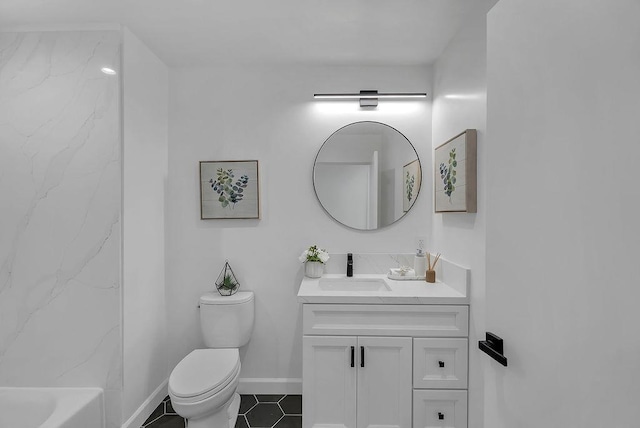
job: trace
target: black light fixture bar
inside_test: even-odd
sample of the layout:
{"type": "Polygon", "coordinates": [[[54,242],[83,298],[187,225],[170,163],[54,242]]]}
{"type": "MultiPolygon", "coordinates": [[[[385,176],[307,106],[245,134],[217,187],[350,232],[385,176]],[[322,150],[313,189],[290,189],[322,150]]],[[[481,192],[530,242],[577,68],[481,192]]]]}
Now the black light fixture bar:
{"type": "Polygon", "coordinates": [[[362,91],[359,93],[334,93],[314,94],[314,98],[319,99],[357,99],[370,97],[381,98],[426,98],[427,94],[425,93],[379,93],[376,91],[362,91]]]}
{"type": "Polygon", "coordinates": [[[403,99],[426,98],[427,94],[425,93],[380,93],[376,90],[362,90],[358,93],[334,93],[314,94],[314,98],[318,99],[341,100],[355,99],[360,100],[360,107],[375,107],[378,103],[378,99],[382,98],[393,99],[403,99]]]}

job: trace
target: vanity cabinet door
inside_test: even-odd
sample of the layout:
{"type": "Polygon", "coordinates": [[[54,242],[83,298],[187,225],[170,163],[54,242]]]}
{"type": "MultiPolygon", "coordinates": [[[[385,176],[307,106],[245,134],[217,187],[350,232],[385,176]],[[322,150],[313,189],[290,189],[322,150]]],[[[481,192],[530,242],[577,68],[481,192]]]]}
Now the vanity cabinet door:
{"type": "Polygon", "coordinates": [[[303,428],[315,428],[331,426],[333,428],[356,428],[356,398],[357,354],[356,356],[357,338],[352,336],[303,336],[303,428]]]}
{"type": "Polygon", "coordinates": [[[411,428],[412,378],[412,337],[359,337],[357,352],[357,428],[364,428],[411,428]]]}

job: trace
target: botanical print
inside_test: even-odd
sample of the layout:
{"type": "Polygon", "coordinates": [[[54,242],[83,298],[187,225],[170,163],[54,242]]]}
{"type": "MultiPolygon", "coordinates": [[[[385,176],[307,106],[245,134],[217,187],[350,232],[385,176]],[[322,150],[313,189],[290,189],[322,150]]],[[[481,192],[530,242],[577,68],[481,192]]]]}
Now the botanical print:
{"type": "Polygon", "coordinates": [[[421,178],[421,170],[419,160],[417,159],[403,166],[403,211],[407,212],[415,202],[420,188],[421,178]]]}
{"type": "Polygon", "coordinates": [[[449,198],[449,202],[451,202],[451,194],[455,191],[456,177],[457,173],[454,167],[457,167],[456,154],[456,149],[454,148],[450,151],[449,156],[448,165],[445,165],[445,163],[440,163],[440,170],[441,178],[444,184],[444,192],[449,198]]]}
{"type": "Polygon", "coordinates": [[[201,219],[244,218],[242,219],[259,218],[258,165],[258,161],[211,161],[207,162],[200,162],[201,210],[201,219]]]}
{"type": "Polygon", "coordinates": [[[477,153],[476,140],[476,130],[469,129],[434,149],[434,165],[435,169],[434,186],[435,212],[476,212],[477,207],[476,196],[476,157],[477,153]]]}
{"type": "Polygon", "coordinates": [[[235,208],[235,204],[242,201],[244,189],[246,189],[249,178],[246,174],[241,176],[234,184],[233,181],[234,177],[233,169],[229,169],[225,170],[219,167],[216,174],[217,178],[208,180],[212,188],[220,195],[218,199],[222,207],[230,207],[231,209],[235,208]]]}
{"type": "Polygon", "coordinates": [[[405,181],[406,196],[409,203],[411,203],[413,195],[413,191],[415,182],[415,175],[409,174],[411,173],[407,171],[405,181]]]}

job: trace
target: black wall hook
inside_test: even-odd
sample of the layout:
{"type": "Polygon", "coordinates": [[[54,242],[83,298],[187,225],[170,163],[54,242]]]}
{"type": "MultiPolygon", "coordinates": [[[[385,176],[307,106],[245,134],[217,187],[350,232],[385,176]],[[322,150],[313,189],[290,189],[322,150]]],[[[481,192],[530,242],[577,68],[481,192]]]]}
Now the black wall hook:
{"type": "Polygon", "coordinates": [[[486,353],[501,364],[506,367],[507,365],[507,358],[503,354],[503,339],[492,333],[486,332],[486,341],[479,341],[479,349],[486,353]]]}

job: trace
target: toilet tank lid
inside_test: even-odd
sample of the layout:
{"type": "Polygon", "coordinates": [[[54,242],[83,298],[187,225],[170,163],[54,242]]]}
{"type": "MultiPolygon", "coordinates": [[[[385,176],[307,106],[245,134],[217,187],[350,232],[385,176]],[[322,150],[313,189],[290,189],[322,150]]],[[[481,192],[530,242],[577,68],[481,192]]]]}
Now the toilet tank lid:
{"type": "Polygon", "coordinates": [[[245,291],[243,292],[239,291],[232,295],[228,296],[223,296],[216,292],[210,292],[206,293],[200,297],[200,305],[211,305],[232,304],[236,304],[245,303],[251,301],[254,297],[254,293],[251,291],[245,291]]]}

